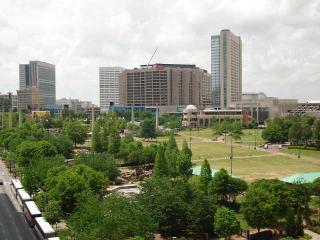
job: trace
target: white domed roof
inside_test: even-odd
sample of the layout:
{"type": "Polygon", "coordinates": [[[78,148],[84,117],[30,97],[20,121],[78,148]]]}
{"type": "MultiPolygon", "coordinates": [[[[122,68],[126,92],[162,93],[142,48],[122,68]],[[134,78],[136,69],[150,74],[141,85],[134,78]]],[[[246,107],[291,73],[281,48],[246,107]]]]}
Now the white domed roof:
{"type": "Polygon", "coordinates": [[[189,110],[197,110],[199,109],[195,106],[193,105],[189,105],[184,109],[189,110]]]}

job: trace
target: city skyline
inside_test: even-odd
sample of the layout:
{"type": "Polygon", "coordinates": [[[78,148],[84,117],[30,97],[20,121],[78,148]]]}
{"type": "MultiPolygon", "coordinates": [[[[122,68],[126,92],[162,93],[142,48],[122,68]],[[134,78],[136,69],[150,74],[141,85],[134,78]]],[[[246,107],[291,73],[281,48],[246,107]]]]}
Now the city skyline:
{"type": "Polygon", "coordinates": [[[147,63],[155,48],[160,46],[152,62],[160,62],[184,64],[193,64],[210,71],[210,36],[215,34],[226,28],[241,37],[243,46],[243,92],[264,92],[269,96],[285,98],[297,98],[301,101],[319,100],[320,82],[319,64],[320,56],[315,50],[319,40],[320,4],[315,1],[243,1],[239,2],[229,1],[219,2],[205,1],[198,3],[191,1],[178,1],[168,7],[168,1],[137,2],[121,1],[111,1],[107,3],[96,1],[89,3],[80,0],[77,4],[66,1],[48,1],[21,3],[17,1],[3,1],[3,10],[0,14],[0,33],[4,36],[0,48],[1,59],[0,64],[0,92],[16,91],[19,87],[18,64],[31,60],[39,60],[56,64],[57,98],[65,97],[78,98],[99,103],[99,66],[120,66],[131,69],[147,63]],[[148,7],[157,11],[147,11],[148,7]],[[77,91],[73,90],[77,85],[77,91]]]}

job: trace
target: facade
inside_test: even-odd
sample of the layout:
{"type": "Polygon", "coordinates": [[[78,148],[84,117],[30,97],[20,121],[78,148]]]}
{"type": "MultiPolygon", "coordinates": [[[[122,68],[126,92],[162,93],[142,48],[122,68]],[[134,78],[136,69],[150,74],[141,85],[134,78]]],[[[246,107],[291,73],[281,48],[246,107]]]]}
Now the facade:
{"type": "Polygon", "coordinates": [[[86,113],[88,110],[88,108],[90,112],[93,106],[96,108],[98,107],[94,105],[91,101],[82,101],[78,99],[67,98],[57,99],[57,105],[59,105],[61,109],[67,109],[72,110],[76,112],[81,112],[86,113]]]}
{"type": "Polygon", "coordinates": [[[241,100],[242,88],[242,45],[241,38],[235,35],[229,30],[222,30],[219,35],[215,35],[211,36],[211,65],[212,87],[212,91],[213,107],[215,108],[226,109],[231,107],[235,102],[239,102],[241,100]]]}
{"type": "Polygon", "coordinates": [[[22,109],[36,110],[40,109],[39,102],[40,104],[39,95],[39,89],[35,87],[30,87],[20,90],[17,91],[17,97],[18,105],[17,105],[19,110],[22,109]]]}
{"type": "Polygon", "coordinates": [[[194,65],[166,64],[155,64],[153,65],[143,65],[139,68],[123,71],[120,78],[120,105],[137,106],[185,106],[191,104],[195,105],[201,108],[212,105],[211,95],[211,76],[207,71],[199,68],[194,65]]]}
{"type": "MultiPolygon", "coordinates": [[[[19,87],[20,91],[24,91],[25,89],[32,88],[38,88],[38,96],[35,96],[34,99],[37,98],[38,100],[37,106],[40,108],[45,108],[50,105],[54,105],[56,102],[56,91],[55,84],[56,86],[55,71],[55,65],[39,61],[30,61],[29,64],[19,64],[19,87]]],[[[34,90],[30,90],[29,93],[35,92],[34,90]]],[[[32,102],[28,105],[33,104],[32,102]]]]}
{"type": "Polygon", "coordinates": [[[188,105],[183,111],[183,118],[182,125],[186,127],[206,127],[210,126],[210,123],[212,119],[219,120],[217,121],[229,120],[238,121],[244,124],[245,125],[247,125],[249,120],[248,112],[240,109],[236,110],[232,109],[216,110],[218,109],[206,109],[202,110],[193,105],[188,105]]]}
{"type": "Polygon", "coordinates": [[[320,118],[320,101],[309,101],[311,102],[302,103],[297,106],[289,111],[289,115],[295,115],[297,114],[303,116],[309,116],[313,117],[320,118]]]}
{"type": "Polygon", "coordinates": [[[99,80],[100,100],[100,104],[101,112],[107,112],[109,109],[110,105],[118,105],[119,103],[119,81],[120,75],[124,70],[123,68],[119,67],[100,67],[99,70],[99,80]]]}
{"type": "MultiPolygon", "coordinates": [[[[11,106],[13,111],[16,111],[17,109],[17,95],[11,94],[11,106]]],[[[0,93],[0,100],[3,99],[10,99],[9,94],[8,92],[8,94],[4,94],[0,93]]],[[[0,112],[1,110],[10,111],[7,109],[3,109],[4,106],[1,105],[1,100],[0,103],[0,112]]]]}
{"type": "Polygon", "coordinates": [[[241,109],[245,110],[249,112],[251,117],[255,119],[259,123],[263,124],[267,119],[272,119],[276,117],[283,117],[287,115],[290,110],[298,106],[298,99],[281,99],[274,97],[268,97],[263,93],[259,93],[243,93],[241,101],[234,104],[234,109],[241,109]]]}

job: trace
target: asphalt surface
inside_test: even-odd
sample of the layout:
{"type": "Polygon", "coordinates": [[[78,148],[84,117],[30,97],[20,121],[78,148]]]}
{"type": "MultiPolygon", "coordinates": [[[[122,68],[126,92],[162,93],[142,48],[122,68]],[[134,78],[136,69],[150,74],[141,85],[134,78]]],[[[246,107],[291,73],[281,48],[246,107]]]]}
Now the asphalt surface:
{"type": "Polygon", "coordinates": [[[0,240],[37,240],[32,228],[28,225],[23,214],[19,208],[15,199],[11,192],[9,182],[10,184],[11,177],[8,173],[1,159],[0,160],[0,179],[4,180],[4,185],[0,185],[0,240]]]}

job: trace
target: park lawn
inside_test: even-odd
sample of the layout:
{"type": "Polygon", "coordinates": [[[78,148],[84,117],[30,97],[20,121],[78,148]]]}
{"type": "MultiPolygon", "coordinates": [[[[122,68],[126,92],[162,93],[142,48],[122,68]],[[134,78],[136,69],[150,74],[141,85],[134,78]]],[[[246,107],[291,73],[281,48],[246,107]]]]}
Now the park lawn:
{"type": "MultiPolygon", "coordinates": [[[[240,177],[248,181],[264,178],[268,179],[275,178],[281,178],[295,174],[300,173],[313,172],[320,171],[320,164],[303,158],[303,157],[299,159],[295,157],[275,155],[260,157],[242,158],[237,158],[233,159],[233,175],[240,177]]],[[[230,159],[226,160],[211,160],[209,161],[211,168],[217,169],[224,168],[230,172],[230,159]]],[[[201,165],[201,162],[196,162],[197,165],[201,165]]]]}
{"type": "MultiPolygon", "coordinates": [[[[219,142],[208,141],[200,140],[196,138],[192,137],[191,144],[191,149],[193,154],[192,159],[195,160],[199,160],[207,158],[207,159],[214,158],[229,158],[230,154],[230,145],[219,142]]],[[[233,148],[233,152],[234,156],[240,156],[269,155],[270,153],[263,151],[244,148],[234,145],[233,148]]],[[[179,148],[181,149],[184,138],[185,139],[190,147],[190,140],[188,136],[184,136],[174,135],[179,148]]],[[[157,138],[157,143],[159,143],[168,140],[169,136],[163,136],[157,138]]],[[[155,141],[150,142],[144,141],[144,145],[152,143],[156,143],[155,141]]]]}
{"type": "MultiPolygon", "coordinates": [[[[199,159],[203,159],[208,158],[206,159],[215,158],[225,158],[225,157],[229,158],[230,156],[230,152],[231,150],[230,145],[218,142],[193,142],[192,140],[191,145],[191,149],[193,154],[192,159],[194,160],[199,159]]],[[[236,156],[265,155],[271,154],[270,153],[263,151],[244,148],[242,148],[238,146],[233,146],[233,156],[238,157],[236,156]]]]}
{"type": "MultiPolygon", "coordinates": [[[[262,137],[262,129],[256,129],[258,130],[252,129],[245,129],[242,131],[241,140],[234,140],[237,142],[242,144],[243,145],[250,146],[254,146],[255,142],[255,133],[256,135],[256,142],[257,146],[262,145],[266,142],[265,141],[262,137]]],[[[230,142],[230,136],[227,136],[227,142],[230,142]]]]}
{"type": "MultiPolygon", "coordinates": [[[[301,149],[301,157],[305,156],[315,158],[320,160],[320,150],[316,151],[318,150],[309,150],[301,149]]],[[[292,149],[285,148],[281,149],[281,152],[297,155],[298,155],[299,151],[298,149],[292,149]]]]}
{"type": "MultiPolygon", "coordinates": [[[[197,138],[204,138],[212,140],[217,137],[214,136],[214,130],[211,128],[199,128],[199,130],[192,130],[191,133],[192,137],[197,138]]],[[[190,131],[188,130],[183,130],[178,133],[182,135],[188,136],[190,135],[190,131]]]]}

